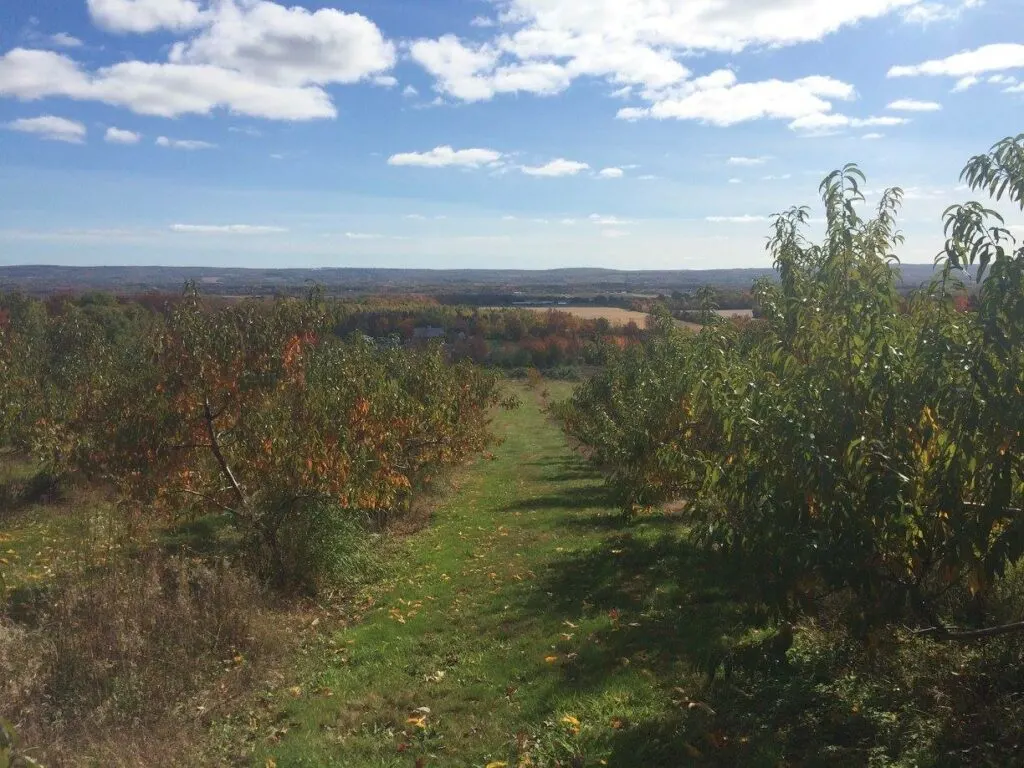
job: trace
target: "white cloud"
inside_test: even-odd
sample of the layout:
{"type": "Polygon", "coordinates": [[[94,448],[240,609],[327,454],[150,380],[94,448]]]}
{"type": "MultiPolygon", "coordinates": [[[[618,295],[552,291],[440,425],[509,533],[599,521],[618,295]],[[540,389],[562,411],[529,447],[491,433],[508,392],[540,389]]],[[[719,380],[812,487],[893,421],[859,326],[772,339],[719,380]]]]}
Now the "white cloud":
{"type": "Polygon", "coordinates": [[[22,49],[15,49],[0,57],[0,94],[26,100],[61,96],[78,100],[96,101],[128,108],[137,113],[165,117],[175,117],[187,114],[208,114],[221,107],[241,115],[280,120],[303,120],[335,117],[336,111],[327,93],[319,87],[284,87],[256,81],[231,70],[215,67],[128,61],[87,74],[69,57],[54,52],[22,49]]]}
{"type": "Polygon", "coordinates": [[[122,144],[138,144],[141,140],[141,134],[127,130],[119,129],[115,127],[109,127],[105,134],[105,140],[107,143],[122,144]]]}
{"type": "Polygon", "coordinates": [[[395,154],[388,158],[388,164],[394,166],[413,166],[434,168],[455,166],[460,167],[474,168],[499,162],[503,157],[502,153],[489,149],[475,148],[460,150],[455,150],[450,146],[445,145],[420,153],[412,152],[395,154]]]}
{"type": "Polygon", "coordinates": [[[783,180],[787,180],[792,178],[792,174],[788,173],[783,174],[771,174],[763,176],[761,180],[768,181],[783,180]]]}
{"type": "Polygon", "coordinates": [[[64,32],[60,32],[52,35],[49,38],[50,45],[66,48],[75,48],[80,47],[84,44],[80,39],[64,32]]]}
{"type": "Polygon", "coordinates": [[[952,21],[958,19],[964,11],[981,6],[985,0],[960,0],[956,2],[941,3],[937,2],[922,2],[914,5],[903,12],[904,21],[925,25],[945,21],[952,21]]]}
{"type": "Polygon", "coordinates": [[[810,135],[826,135],[845,128],[880,127],[888,127],[906,124],[910,122],[909,118],[890,116],[874,116],[866,118],[853,118],[839,113],[824,113],[808,115],[793,121],[788,126],[793,130],[802,131],[810,135]]]}
{"type": "Polygon", "coordinates": [[[503,215],[502,217],[502,221],[513,221],[517,220],[517,217],[513,215],[503,215]]]}
{"type": "Polygon", "coordinates": [[[228,225],[206,225],[184,224],[173,224],[168,228],[173,232],[187,234],[227,234],[250,235],[279,234],[289,232],[286,228],[271,226],[247,225],[240,224],[228,225]]]}
{"type": "Polygon", "coordinates": [[[610,167],[601,170],[598,174],[599,178],[614,179],[622,178],[624,175],[623,169],[616,167],[610,167]]]}
{"type": "Polygon", "coordinates": [[[109,31],[141,33],[164,29],[185,37],[170,46],[167,61],[126,60],[90,72],[66,56],[46,51],[15,49],[0,57],[0,94],[23,99],[58,97],[101,102],[130,109],[140,114],[175,117],[186,114],[208,114],[217,108],[258,118],[282,120],[310,120],[336,117],[337,112],[325,86],[367,80],[390,88],[397,83],[388,73],[396,60],[395,47],[370,20],[361,15],[328,8],[315,11],[259,0],[220,0],[200,3],[193,0],[89,0],[89,10],[95,22],[109,31]]]}
{"type": "Polygon", "coordinates": [[[874,132],[864,134],[861,138],[864,140],[878,140],[884,138],[884,134],[875,132],[874,132]]]}
{"type": "Polygon", "coordinates": [[[210,65],[232,70],[257,81],[284,86],[326,85],[332,83],[353,83],[389,70],[395,62],[395,49],[372,21],[357,13],[346,13],[330,8],[323,8],[314,12],[298,6],[288,7],[264,0],[223,0],[208,19],[210,23],[194,39],[173,45],[169,58],[172,63],[210,65]]]}
{"type": "Polygon", "coordinates": [[[729,184],[739,184],[743,181],[739,178],[730,178],[728,181],[729,184]]]}
{"type": "Polygon", "coordinates": [[[417,40],[410,48],[411,57],[435,77],[437,90],[466,101],[484,100],[504,92],[554,93],[567,87],[577,77],[603,78],[621,89],[636,86],[651,95],[682,85],[691,74],[679,59],[704,51],[736,53],[751,47],[777,47],[818,40],[842,28],[918,4],[919,0],[864,0],[848,3],[823,0],[544,0],[502,0],[501,29],[489,42],[470,42],[448,34],[435,40],[417,40]]]}
{"type": "Polygon", "coordinates": [[[770,158],[766,156],[756,157],[735,156],[730,158],[726,161],[728,165],[741,166],[756,166],[765,164],[770,158]]]}
{"type": "Polygon", "coordinates": [[[10,96],[24,100],[34,100],[50,96],[68,95],[85,92],[90,86],[89,80],[71,59],[62,54],[46,51],[15,48],[0,57],[0,95],[10,96]]]}
{"type": "Polygon", "coordinates": [[[1001,74],[993,75],[987,78],[987,83],[994,84],[1013,85],[1017,83],[1017,78],[1013,76],[1001,74]]]}
{"type": "Polygon", "coordinates": [[[155,140],[155,144],[160,147],[190,151],[211,149],[216,148],[216,145],[208,142],[196,140],[182,140],[170,139],[164,136],[160,136],[155,140]]]}
{"type": "Polygon", "coordinates": [[[931,187],[909,186],[903,188],[904,198],[908,200],[922,199],[925,200],[934,200],[946,198],[950,195],[950,190],[939,187],[931,187]]]}
{"type": "Polygon", "coordinates": [[[419,94],[418,90],[414,86],[410,85],[406,85],[402,92],[402,95],[407,98],[415,97],[419,94]]]}
{"type": "Polygon", "coordinates": [[[482,16],[475,16],[470,22],[470,26],[478,28],[491,28],[497,26],[497,21],[491,18],[482,16]]]}
{"type": "Polygon", "coordinates": [[[768,217],[764,216],[750,215],[741,215],[737,216],[710,216],[706,217],[706,221],[714,223],[724,223],[743,224],[758,223],[768,221],[768,217]]]}
{"type": "Polygon", "coordinates": [[[523,92],[548,95],[560,92],[569,86],[572,78],[563,66],[549,61],[530,61],[499,66],[500,52],[490,44],[464,44],[453,35],[446,35],[436,40],[417,40],[410,47],[410,56],[436,78],[435,90],[467,102],[490,100],[495,94],[523,92]]]}
{"type": "Polygon", "coordinates": [[[524,174],[539,177],[555,177],[574,176],[583,171],[587,170],[591,167],[586,163],[568,160],[563,158],[558,158],[540,166],[521,166],[520,169],[524,174]]]}
{"type": "Polygon", "coordinates": [[[598,214],[591,214],[588,218],[589,221],[595,225],[602,226],[620,227],[633,223],[629,221],[621,219],[615,216],[602,215],[598,214]]]}
{"type": "Polygon", "coordinates": [[[200,9],[199,3],[194,0],[87,0],[87,7],[94,22],[99,26],[109,31],[123,33],[149,33],[160,29],[183,30],[193,28],[200,25],[203,21],[204,15],[200,9]]]}
{"type": "Polygon", "coordinates": [[[980,82],[979,78],[975,76],[964,76],[956,82],[952,90],[953,93],[964,92],[980,82]]]}
{"type": "Polygon", "coordinates": [[[737,83],[735,75],[726,69],[692,82],[670,94],[656,96],[657,100],[649,107],[641,108],[632,107],[619,110],[618,117],[624,119],[637,119],[641,118],[695,120],[720,126],[728,126],[752,120],[768,118],[793,120],[831,112],[832,106],[830,99],[848,100],[855,97],[853,86],[829,77],[812,76],[793,81],[770,80],[748,83],[737,83]]]}
{"type": "Polygon", "coordinates": [[[1024,44],[1016,43],[988,44],[974,50],[960,52],[943,59],[930,60],[920,64],[895,66],[889,69],[887,77],[934,76],[942,76],[962,78],[973,77],[986,73],[1018,68],[1024,68],[1024,44]]]}
{"type": "Polygon", "coordinates": [[[916,100],[914,99],[901,99],[889,103],[886,108],[895,111],[925,112],[934,111],[938,111],[942,109],[942,105],[936,102],[916,100]]]}
{"type": "Polygon", "coordinates": [[[1006,93],[1024,93],[1024,83],[1019,83],[1019,84],[1011,86],[1003,90],[1006,93]]]}
{"type": "Polygon", "coordinates": [[[601,236],[605,238],[615,239],[629,236],[630,232],[625,230],[617,229],[606,229],[601,231],[601,236]]]}
{"type": "Polygon", "coordinates": [[[421,214],[407,214],[404,218],[408,220],[423,221],[427,220],[427,217],[421,214]]]}
{"type": "Polygon", "coordinates": [[[78,144],[84,143],[87,132],[86,127],[81,123],[50,115],[45,115],[35,118],[23,118],[7,123],[6,127],[12,130],[36,135],[43,139],[78,144]]]}
{"type": "Polygon", "coordinates": [[[576,219],[569,218],[565,218],[560,221],[561,225],[573,226],[577,223],[576,219]]]}
{"type": "Polygon", "coordinates": [[[366,233],[346,232],[345,237],[349,239],[358,240],[374,240],[383,239],[385,236],[378,234],[366,233]]]}

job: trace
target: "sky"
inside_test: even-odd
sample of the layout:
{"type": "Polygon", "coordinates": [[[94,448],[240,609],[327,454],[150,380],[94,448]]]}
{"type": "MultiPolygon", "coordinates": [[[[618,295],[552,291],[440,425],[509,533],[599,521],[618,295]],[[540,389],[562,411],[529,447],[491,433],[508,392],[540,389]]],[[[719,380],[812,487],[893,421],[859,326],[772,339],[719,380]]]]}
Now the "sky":
{"type": "MultiPolygon", "coordinates": [[[[963,163],[1001,138],[1024,131],[1024,0],[292,0],[293,5],[265,0],[3,0],[0,4],[0,264],[340,267],[693,269],[771,266],[764,248],[772,214],[803,203],[820,216],[817,185],[829,170],[855,161],[867,175],[868,203],[889,185],[905,189],[903,262],[931,262],[942,246],[942,212],[951,204],[977,197],[958,182],[963,163]]],[[[1007,211],[1012,229],[1024,238],[1024,217],[1007,211]]]]}

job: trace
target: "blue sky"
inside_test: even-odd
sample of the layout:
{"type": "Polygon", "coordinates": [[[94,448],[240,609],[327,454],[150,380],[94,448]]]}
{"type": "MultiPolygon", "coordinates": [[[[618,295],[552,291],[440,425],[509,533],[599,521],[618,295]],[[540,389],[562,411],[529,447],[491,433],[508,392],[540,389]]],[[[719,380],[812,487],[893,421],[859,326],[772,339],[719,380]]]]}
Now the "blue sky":
{"type": "Polygon", "coordinates": [[[904,262],[930,262],[941,246],[941,212],[970,194],[957,184],[963,162],[1001,137],[1024,131],[1024,0],[336,0],[289,5],[260,0],[20,0],[0,4],[0,263],[159,264],[273,267],[302,266],[707,268],[768,265],[763,246],[770,214],[799,203],[814,205],[821,176],[845,162],[857,161],[868,175],[870,193],[896,183],[906,189],[904,262]]]}

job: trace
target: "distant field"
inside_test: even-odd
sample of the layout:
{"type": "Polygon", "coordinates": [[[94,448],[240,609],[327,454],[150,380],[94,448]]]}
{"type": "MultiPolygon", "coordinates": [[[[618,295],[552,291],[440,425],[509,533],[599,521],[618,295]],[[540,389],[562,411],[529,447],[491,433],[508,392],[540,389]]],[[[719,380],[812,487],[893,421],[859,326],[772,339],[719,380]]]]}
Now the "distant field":
{"type": "Polygon", "coordinates": [[[547,312],[552,310],[569,313],[586,320],[606,319],[613,325],[625,326],[634,321],[638,327],[645,329],[648,317],[646,313],[610,307],[545,306],[543,307],[521,307],[536,312],[547,312]]]}

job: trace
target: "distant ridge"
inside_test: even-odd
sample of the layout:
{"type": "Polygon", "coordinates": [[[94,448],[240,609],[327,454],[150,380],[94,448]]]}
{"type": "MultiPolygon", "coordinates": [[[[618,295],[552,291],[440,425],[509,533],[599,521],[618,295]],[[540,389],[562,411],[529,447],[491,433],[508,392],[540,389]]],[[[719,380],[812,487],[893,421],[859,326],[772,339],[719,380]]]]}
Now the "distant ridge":
{"type": "MultiPolygon", "coordinates": [[[[732,289],[748,289],[755,279],[775,276],[774,270],[762,268],[737,269],[624,271],[598,268],[565,268],[545,270],[328,268],[278,269],[150,266],[118,266],[84,267],[38,265],[0,266],[0,289],[18,289],[37,294],[102,290],[123,293],[154,291],[179,291],[187,280],[197,281],[204,292],[222,295],[258,295],[274,293],[296,293],[315,283],[322,284],[329,293],[414,292],[438,293],[463,292],[469,290],[541,293],[658,293],[685,292],[707,284],[732,289]]],[[[904,285],[912,288],[925,282],[936,272],[932,264],[908,264],[901,267],[904,285]]]]}

